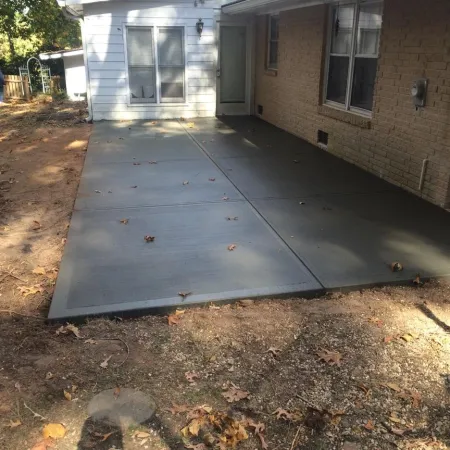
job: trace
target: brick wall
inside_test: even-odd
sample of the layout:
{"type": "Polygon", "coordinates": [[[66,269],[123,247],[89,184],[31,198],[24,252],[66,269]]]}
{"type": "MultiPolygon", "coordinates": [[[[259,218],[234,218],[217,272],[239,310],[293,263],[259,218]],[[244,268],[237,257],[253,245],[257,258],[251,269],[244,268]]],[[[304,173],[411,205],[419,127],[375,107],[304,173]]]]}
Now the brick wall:
{"type": "Polygon", "coordinates": [[[263,15],[257,18],[256,37],[257,41],[255,103],[264,107],[262,118],[315,144],[317,140],[317,130],[321,129],[329,133],[329,151],[440,206],[450,207],[450,0],[429,0],[424,8],[423,0],[385,0],[383,23],[372,119],[368,120],[350,113],[338,111],[321,105],[323,68],[326,34],[327,6],[321,6],[281,12],[277,77],[265,71],[266,33],[266,19],[263,15]],[[426,108],[418,111],[414,108],[410,94],[411,83],[422,76],[429,79],[426,108]],[[423,159],[429,159],[423,189],[418,191],[423,159]]]}

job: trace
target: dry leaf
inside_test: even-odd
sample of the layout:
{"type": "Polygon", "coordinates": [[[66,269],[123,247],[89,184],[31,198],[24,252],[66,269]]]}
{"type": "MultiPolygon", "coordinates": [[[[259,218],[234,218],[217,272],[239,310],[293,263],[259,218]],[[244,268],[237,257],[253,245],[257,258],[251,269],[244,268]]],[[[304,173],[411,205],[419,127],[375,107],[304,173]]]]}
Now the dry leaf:
{"type": "Polygon", "coordinates": [[[227,217],[228,222],[229,221],[233,221],[231,220],[235,221],[238,220],[238,216],[231,216],[227,217]]]}
{"type": "Polygon", "coordinates": [[[53,378],[54,376],[51,372],[47,372],[45,378],[45,380],[49,380],[53,378]]]}
{"type": "Polygon", "coordinates": [[[397,394],[397,397],[401,398],[405,400],[411,400],[413,408],[418,408],[422,399],[422,397],[420,393],[416,391],[411,391],[411,390],[408,392],[401,392],[397,394]]]}
{"type": "Polygon", "coordinates": [[[64,398],[65,396],[66,400],[71,401],[72,399],[72,394],[69,392],[65,390],[63,392],[64,394],[64,398]]]}
{"type": "Polygon", "coordinates": [[[275,347],[271,347],[264,353],[271,353],[273,357],[277,357],[281,352],[281,350],[275,347]]]}
{"type": "Polygon", "coordinates": [[[95,193],[99,193],[100,195],[101,191],[99,190],[95,190],[95,193]]]}
{"type": "Polygon", "coordinates": [[[188,185],[189,183],[189,181],[183,181],[182,185],[183,184],[184,185],[188,185]]]}
{"type": "Polygon", "coordinates": [[[288,421],[297,422],[301,420],[301,416],[300,413],[296,412],[291,412],[282,408],[278,407],[272,414],[276,415],[277,419],[280,419],[288,421]]]}
{"type": "Polygon", "coordinates": [[[199,444],[189,444],[185,445],[185,448],[195,450],[207,450],[207,448],[205,444],[201,443],[199,444]]]}
{"type": "Polygon", "coordinates": [[[86,344],[97,344],[97,341],[93,339],[88,339],[83,342],[86,344]]]}
{"type": "Polygon", "coordinates": [[[149,161],[149,164],[157,164],[157,161],[149,161]]]}
{"type": "Polygon", "coordinates": [[[138,166],[142,164],[138,162],[134,162],[133,165],[138,166]]]}
{"type": "Polygon", "coordinates": [[[178,325],[180,323],[181,319],[182,318],[178,316],[180,315],[173,314],[168,316],[168,322],[169,326],[176,325],[178,325]]]}
{"type": "Polygon", "coordinates": [[[222,393],[222,396],[230,403],[239,401],[246,398],[250,395],[249,392],[239,389],[236,385],[232,384],[232,385],[229,389],[222,393]]]}
{"type": "Polygon", "coordinates": [[[82,337],[79,332],[79,329],[75,326],[72,324],[67,324],[65,329],[73,333],[77,338],[81,339],[82,337]]]}
{"type": "Polygon", "coordinates": [[[420,286],[424,284],[421,280],[420,275],[421,274],[417,274],[415,278],[413,280],[413,284],[417,286],[420,286]]]}
{"type": "Polygon", "coordinates": [[[393,434],[400,436],[404,436],[402,435],[404,434],[406,430],[403,430],[395,428],[392,427],[390,430],[393,434]]]}
{"type": "Polygon", "coordinates": [[[32,230],[39,230],[41,227],[41,225],[38,221],[34,220],[33,219],[33,223],[32,230]]]}
{"type": "Polygon", "coordinates": [[[403,420],[398,417],[396,412],[394,410],[389,417],[389,420],[395,423],[401,423],[402,421],[403,420]]]}
{"type": "Polygon", "coordinates": [[[192,294],[192,292],[189,292],[182,291],[178,292],[178,295],[182,297],[183,299],[183,300],[188,296],[192,294]]]}
{"type": "Polygon", "coordinates": [[[33,275],[34,274],[42,275],[46,275],[46,270],[42,267],[38,267],[32,270],[33,275]]]}
{"type": "Polygon", "coordinates": [[[116,387],[114,390],[113,395],[115,399],[119,399],[118,398],[120,395],[120,391],[121,391],[120,387],[116,387]]]}
{"type": "Polygon", "coordinates": [[[110,436],[116,432],[117,431],[115,431],[104,434],[95,432],[94,435],[98,437],[101,437],[100,442],[103,442],[107,440],[110,436]]]}
{"type": "Polygon", "coordinates": [[[50,423],[43,427],[43,435],[44,439],[49,438],[55,439],[59,439],[64,437],[66,433],[66,429],[63,424],[57,423],[50,423]]]}
{"type": "Polygon", "coordinates": [[[398,272],[403,270],[403,267],[401,263],[399,262],[392,262],[390,266],[392,272],[398,272]]]}
{"type": "Polygon", "coordinates": [[[187,405],[183,405],[173,404],[172,407],[167,409],[171,414],[175,415],[177,414],[186,412],[190,410],[190,407],[187,405]]]}
{"type": "Polygon", "coordinates": [[[320,351],[315,353],[319,356],[319,360],[322,360],[327,363],[331,365],[336,365],[340,367],[341,363],[342,355],[338,352],[330,351],[325,349],[321,349],[320,351]]]}
{"type": "Polygon", "coordinates": [[[368,420],[366,424],[362,426],[367,430],[372,431],[374,428],[375,427],[373,422],[372,420],[368,420]]]}
{"type": "Polygon", "coordinates": [[[135,431],[132,436],[135,438],[140,439],[145,439],[151,436],[150,433],[142,431],[135,431]]]}
{"type": "Polygon", "coordinates": [[[410,342],[415,339],[414,338],[412,334],[411,333],[407,333],[403,335],[402,334],[401,339],[402,339],[407,342],[410,342]]]}
{"type": "Polygon", "coordinates": [[[155,236],[146,235],[145,237],[144,235],[144,240],[147,242],[154,242],[155,238],[155,236]]]}
{"type": "Polygon", "coordinates": [[[185,125],[189,128],[193,128],[195,127],[195,123],[193,122],[189,122],[185,125]]]}
{"type": "Polygon", "coordinates": [[[217,179],[214,178],[209,178],[209,181],[213,182],[217,179]]]}
{"type": "Polygon", "coordinates": [[[12,429],[16,428],[22,425],[22,422],[19,420],[15,420],[17,421],[10,420],[9,424],[7,425],[6,426],[12,429]]]}
{"type": "Polygon", "coordinates": [[[21,293],[26,297],[29,295],[35,295],[35,294],[44,292],[46,290],[39,284],[35,284],[37,285],[29,286],[22,286],[18,288],[21,293]]]}
{"type": "Polygon", "coordinates": [[[129,219],[125,218],[123,219],[121,219],[120,222],[121,224],[125,224],[125,225],[129,223],[129,219]]]}
{"type": "Polygon", "coordinates": [[[388,382],[389,383],[381,383],[381,386],[384,386],[396,392],[401,392],[401,389],[397,384],[388,382]]]}
{"type": "Polygon", "coordinates": [[[195,384],[195,379],[197,379],[199,378],[199,374],[195,372],[186,372],[185,375],[186,378],[189,383],[194,384],[195,384]]]}
{"type": "Polygon", "coordinates": [[[389,343],[395,338],[392,336],[386,336],[384,339],[384,343],[388,344],[389,343]]]}
{"type": "Polygon", "coordinates": [[[105,368],[105,370],[108,366],[108,363],[109,361],[112,357],[112,355],[111,355],[103,361],[100,365],[100,367],[105,368]]]}
{"type": "Polygon", "coordinates": [[[228,201],[229,199],[229,197],[225,196],[223,196],[222,199],[224,201],[228,201]]]}
{"type": "Polygon", "coordinates": [[[136,185],[134,185],[132,186],[129,187],[135,189],[139,186],[136,185]]]}
{"type": "Polygon", "coordinates": [[[230,251],[233,251],[237,246],[235,244],[231,244],[226,248],[230,251]]]}
{"type": "Polygon", "coordinates": [[[51,448],[54,448],[54,443],[52,439],[48,438],[45,439],[35,444],[31,449],[32,450],[47,450],[51,448]]]}

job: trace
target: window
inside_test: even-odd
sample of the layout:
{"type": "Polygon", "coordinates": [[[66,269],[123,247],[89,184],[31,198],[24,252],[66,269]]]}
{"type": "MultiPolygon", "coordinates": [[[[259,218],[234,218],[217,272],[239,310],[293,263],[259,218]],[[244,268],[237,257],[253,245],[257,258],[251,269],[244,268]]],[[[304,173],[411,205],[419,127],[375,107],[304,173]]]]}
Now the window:
{"type": "Polygon", "coordinates": [[[268,38],[267,61],[267,69],[272,70],[277,70],[278,64],[278,50],[279,28],[279,16],[268,16],[268,38]]]}
{"type": "Polygon", "coordinates": [[[130,103],[173,103],[184,102],[185,92],[185,67],[183,27],[127,27],[127,48],[130,103]]]}
{"type": "Polygon", "coordinates": [[[371,111],[373,104],[373,96],[376,73],[382,18],[382,2],[372,2],[363,5],[355,4],[334,6],[331,12],[331,19],[328,70],[326,85],[326,103],[331,103],[349,110],[360,110],[371,111]]]}

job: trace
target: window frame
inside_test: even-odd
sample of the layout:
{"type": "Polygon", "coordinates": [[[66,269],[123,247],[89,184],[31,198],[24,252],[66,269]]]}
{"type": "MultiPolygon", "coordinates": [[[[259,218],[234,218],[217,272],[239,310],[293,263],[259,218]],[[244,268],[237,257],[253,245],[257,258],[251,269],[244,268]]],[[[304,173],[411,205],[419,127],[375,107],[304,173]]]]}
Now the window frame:
{"type": "Polygon", "coordinates": [[[276,72],[278,71],[278,63],[279,35],[277,40],[271,39],[272,23],[272,18],[276,18],[278,22],[278,33],[279,31],[279,14],[267,14],[267,31],[266,54],[266,70],[276,72]],[[270,67],[271,45],[272,41],[277,43],[277,48],[276,61],[277,67],[270,67]]]}
{"type": "Polygon", "coordinates": [[[359,57],[378,59],[380,51],[378,46],[376,57],[375,55],[356,54],[360,10],[362,5],[377,4],[384,5],[384,0],[368,0],[363,2],[360,0],[349,0],[343,3],[339,3],[338,7],[353,6],[354,10],[354,14],[352,28],[351,43],[349,59],[349,66],[347,80],[346,95],[345,104],[338,103],[327,99],[327,94],[329,74],[330,56],[343,56],[343,55],[331,53],[332,37],[333,28],[332,24],[333,16],[333,9],[338,5],[334,4],[330,5],[328,13],[327,39],[325,67],[323,83],[323,104],[344,111],[354,113],[368,117],[372,117],[373,111],[351,106],[351,99],[355,65],[355,59],[359,57]]]}
{"type": "Polygon", "coordinates": [[[153,23],[137,24],[128,22],[122,24],[124,46],[126,78],[127,104],[129,107],[138,106],[157,107],[186,106],[188,103],[188,95],[187,90],[188,86],[187,71],[187,31],[185,25],[172,25],[153,23]],[[131,102],[130,77],[129,69],[128,46],[128,28],[138,28],[151,29],[153,37],[153,47],[155,67],[156,102],[131,102]],[[158,54],[159,46],[159,28],[169,29],[174,28],[182,29],[181,38],[182,36],[183,66],[180,65],[176,67],[183,67],[184,71],[183,82],[183,101],[173,102],[161,101],[161,83],[159,67],[159,58],[158,54]]]}

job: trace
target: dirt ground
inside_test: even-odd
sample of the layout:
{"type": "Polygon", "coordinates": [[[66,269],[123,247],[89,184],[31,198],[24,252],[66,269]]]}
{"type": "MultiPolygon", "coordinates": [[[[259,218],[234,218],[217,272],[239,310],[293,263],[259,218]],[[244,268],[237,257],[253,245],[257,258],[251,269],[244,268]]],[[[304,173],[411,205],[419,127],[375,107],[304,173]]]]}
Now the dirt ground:
{"type": "Polygon", "coordinates": [[[54,286],[91,126],[78,122],[83,113],[78,105],[60,104],[0,107],[0,226],[0,310],[0,446],[1,450],[96,449],[148,450],[235,448],[245,450],[356,449],[450,449],[450,282],[434,281],[421,285],[382,288],[346,293],[331,293],[319,299],[242,301],[232,305],[216,306],[212,305],[175,312],[168,317],[148,316],[136,319],[93,319],[77,325],[46,324],[45,316],[54,286]],[[157,406],[153,417],[139,425],[123,429],[90,420],[87,406],[95,395],[107,390],[119,404],[130,388],[152,398],[157,406]],[[49,112],[53,108],[69,114],[65,116],[49,112]]]}

